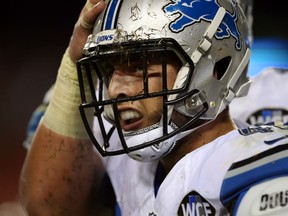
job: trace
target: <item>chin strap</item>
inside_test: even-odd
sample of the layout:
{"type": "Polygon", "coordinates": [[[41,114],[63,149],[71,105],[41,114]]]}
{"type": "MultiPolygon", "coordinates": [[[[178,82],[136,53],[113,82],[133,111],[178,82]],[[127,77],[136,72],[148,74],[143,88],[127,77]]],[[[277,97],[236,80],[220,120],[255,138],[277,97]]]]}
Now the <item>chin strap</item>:
{"type": "MultiPolygon", "coordinates": [[[[134,151],[128,153],[129,156],[134,159],[143,162],[152,161],[160,158],[170,152],[171,150],[174,146],[176,142],[175,140],[176,136],[174,136],[161,142],[157,144],[156,144],[134,151]]],[[[146,128],[129,133],[124,133],[125,141],[128,147],[133,147],[139,145],[141,145],[154,140],[163,135],[163,126],[161,126],[157,123],[147,128],[146,128]]],[[[168,133],[171,133],[174,129],[169,125],[168,126],[168,133]]]]}

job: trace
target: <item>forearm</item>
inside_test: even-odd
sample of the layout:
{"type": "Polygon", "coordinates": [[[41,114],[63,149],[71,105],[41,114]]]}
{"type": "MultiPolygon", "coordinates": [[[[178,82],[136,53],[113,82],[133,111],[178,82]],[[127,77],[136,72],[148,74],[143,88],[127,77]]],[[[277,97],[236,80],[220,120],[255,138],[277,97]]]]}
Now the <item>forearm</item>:
{"type": "MultiPolygon", "coordinates": [[[[91,201],[93,190],[92,190],[103,175],[103,169],[99,160],[83,126],[79,112],[79,108],[80,100],[76,69],[75,65],[65,53],[58,74],[50,104],[45,113],[42,121],[37,131],[23,168],[20,183],[20,190],[21,200],[26,208],[30,216],[37,215],[45,216],[49,215],[88,215],[88,211],[92,208],[91,201]]],[[[93,117],[91,112],[91,122],[93,117]]]]}
{"type": "MultiPolygon", "coordinates": [[[[88,0],[80,14],[79,19],[75,26],[69,45],[69,50],[64,55],[60,66],[50,102],[32,141],[31,148],[28,152],[25,162],[22,169],[20,184],[20,200],[30,216],[58,216],[63,215],[74,216],[87,216],[94,211],[94,215],[100,215],[101,199],[96,191],[99,187],[104,171],[102,164],[94,147],[90,141],[80,115],[79,106],[81,101],[77,74],[75,62],[82,56],[82,50],[89,34],[91,34],[93,29],[86,29],[81,23],[81,19],[92,25],[105,6],[104,0],[88,0]]],[[[90,113],[86,113],[91,125],[93,120],[93,109],[90,113]]],[[[86,79],[84,73],[82,78],[86,79]]]]}
{"type": "Polygon", "coordinates": [[[94,151],[88,141],[69,138],[59,135],[41,125],[40,125],[31,149],[28,154],[22,173],[20,181],[20,192],[21,200],[29,213],[29,216],[38,215],[44,216],[47,215],[88,215],[88,212],[92,206],[89,206],[93,187],[96,173],[101,175],[101,170],[97,169],[95,161],[94,151]]]}

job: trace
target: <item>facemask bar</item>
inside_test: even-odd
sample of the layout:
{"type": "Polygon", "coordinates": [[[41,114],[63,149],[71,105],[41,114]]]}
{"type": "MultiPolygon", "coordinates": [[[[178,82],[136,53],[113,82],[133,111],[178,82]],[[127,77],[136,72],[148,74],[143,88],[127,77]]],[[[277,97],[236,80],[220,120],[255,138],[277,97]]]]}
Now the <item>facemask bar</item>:
{"type": "MultiPolygon", "coordinates": [[[[194,68],[194,64],[187,54],[175,40],[170,38],[160,38],[162,39],[146,40],[131,42],[125,42],[120,44],[100,45],[90,49],[90,56],[84,57],[77,62],[77,70],[78,74],[80,91],[82,102],[79,108],[82,119],[87,132],[93,143],[102,156],[117,155],[134,151],[150,146],[156,145],[176,135],[180,132],[190,127],[202,114],[206,112],[208,108],[208,104],[204,103],[201,111],[180,127],[176,128],[171,132],[168,132],[168,125],[171,123],[168,114],[168,106],[173,106],[177,103],[182,103],[185,98],[198,93],[198,90],[193,90],[183,98],[176,98],[169,101],[169,95],[177,94],[186,95],[182,93],[187,91],[192,75],[194,68]],[[110,99],[105,99],[104,95],[107,82],[104,74],[101,72],[97,63],[101,60],[127,52],[128,49],[130,53],[137,53],[160,52],[163,58],[162,63],[162,83],[163,87],[162,91],[149,93],[148,90],[148,82],[144,82],[144,93],[130,97],[110,99]],[[163,105],[163,123],[163,131],[161,137],[133,146],[127,146],[118,116],[120,115],[117,104],[125,102],[129,102],[154,97],[162,97],[163,105]],[[190,65],[190,70],[187,77],[187,81],[179,89],[167,89],[167,81],[165,56],[168,51],[174,51],[181,60],[183,65],[190,65]],[[94,109],[94,115],[97,119],[102,136],[103,142],[96,138],[93,131],[93,126],[88,123],[85,111],[87,109],[94,109]],[[104,111],[104,106],[112,106],[113,113],[115,117],[113,126],[111,123],[109,130],[105,126],[104,111]],[[122,148],[109,150],[113,144],[111,139],[112,135],[115,131],[115,127],[120,140],[122,148]],[[97,75],[97,89],[95,89],[93,76],[97,75]],[[88,101],[87,90],[87,84],[92,101],[88,101]]],[[[144,56],[143,61],[143,67],[147,68],[147,61],[144,56]]],[[[147,74],[147,69],[143,69],[144,78],[147,74]]]]}

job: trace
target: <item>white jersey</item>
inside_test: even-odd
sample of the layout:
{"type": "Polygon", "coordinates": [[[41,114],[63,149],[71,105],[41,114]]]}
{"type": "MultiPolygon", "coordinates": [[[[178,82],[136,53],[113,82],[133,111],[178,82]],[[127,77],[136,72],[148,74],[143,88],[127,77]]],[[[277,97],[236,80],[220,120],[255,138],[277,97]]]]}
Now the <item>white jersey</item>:
{"type": "Polygon", "coordinates": [[[267,68],[259,73],[256,77],[251,78],[252,82],[249,92],[247,96],[234,99],[229,106],[230,108],[230,113],[233,118],[246,122],[253,125],[257,125],[265,123],[272,121],[277,121],[288,122],[288,102],[287,98],[288,88],[288,69],[272,68],[267,68]]]}
{"type": "MultiPolygon", "coordinates": [[[[158,162],[157,161],[145,163],[136,161],[130,158],[126,155],[107,157],[103,158],[115,192],[117,201],[121,209],[122,216],[174,216],[179,215],[188,216],[205,215],[209,216],[216,215],[229,215],[225,206],[229,204],[232,199],[244,190],[265,179],[274,178],[283,175],[288,175],[288,127],[280,127],[266,126],[256,126],[241,130],[235,130],[189,153],[178,162],[169,173],[161,184],[156,197],[155,194],[154,180],[158,162]]],[[[282,189],[287,191],[288,187],[282,189]]]]}

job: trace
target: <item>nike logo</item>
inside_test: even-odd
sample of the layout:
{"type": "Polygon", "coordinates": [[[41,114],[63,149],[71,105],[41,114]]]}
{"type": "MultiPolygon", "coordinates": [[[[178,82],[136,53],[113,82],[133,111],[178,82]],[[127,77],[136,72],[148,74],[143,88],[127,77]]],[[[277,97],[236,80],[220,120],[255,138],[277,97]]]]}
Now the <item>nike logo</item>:
{"type": "Polygon", "coordinates": [[[288,138],[288,135],[286,135],[272,140],[264,140],[264,143],[268,145],[271,145],[276,143],[277,142],[286,138],[288,138]]]}

